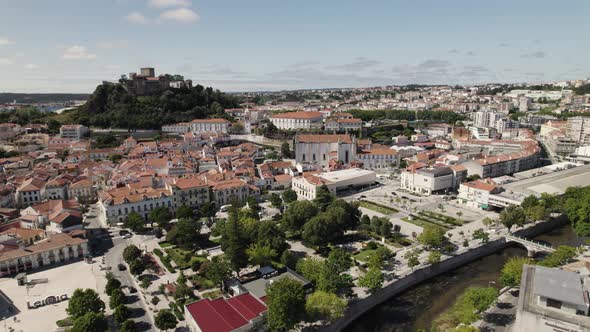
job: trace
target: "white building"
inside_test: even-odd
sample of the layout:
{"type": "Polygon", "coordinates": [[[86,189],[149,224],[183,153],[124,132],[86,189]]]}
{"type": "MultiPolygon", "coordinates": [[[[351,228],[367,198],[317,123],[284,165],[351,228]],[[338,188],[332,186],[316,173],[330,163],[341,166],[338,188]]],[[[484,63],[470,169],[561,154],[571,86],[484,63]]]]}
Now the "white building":
{"type": "Polygon", "coordinates": [[[218,119],[196,119],[191,121],[190,125],[192,133],[227,133],[229,126],[230,122],[225,119],[216,118],[218,119]]]}
{"type": "Polygon", "coordinates": [[[399,156],[396,150],[384,148],[382,149],[374,149],[364,150],[356,154],[357,161],[362,162],[364,169],[375,169],[388,168],[399,165],[399,156]]]}
{"type": "Polygon", "coordinates": [[[297,112],[288,112],[276,114],[271,117],[271,121],[277,128],[287,130],[299,130],[320,129],[322,125],[323,119],[322,113],[314,111],[304,112],[306,111],[299,111],[297,112]]]}
{"type": "Polygon", "coordinates": [[[401,188],[413,192],[421,194],[429,195],[437,193],[444,193],[455,189],[454,171],[449,167],[438,167],[436,168],[422,168],[410,171],[406,170],[401,173],[401,188]]]}
{"type": "Polygon", "coordinates": [[[83,125],[62,125],[60,128],[60,134],[61,138],[77,139],[81,139],[85,137],[89,132],[89,128],[83,125]]]}
{"type": "Polygon", "coordinates": [[[295,139],[295,151],[297,164],[315,164],[325,168],[329,165],[330,160],[336,160],[342,162],[345,166],[356,159],[356,139],[346,134],[321,135],[305,134],[298,134],[295,139]]]}
{"type": "Polygon", "coordinates": [[[126,187],[122,187],[100,193],[98,205],[106,220],[112,223],[119,222],[123,222],[130,213],[136,212],[146,220],[150,211],[158,207],[165,207],[173,210],[172,197],[171,192],[167,189],[161,189],[145,188],[133,189],[126,187]]]}
{"type": "Polygon", "coordinates": [[[331,192],[337,195],[338,191],[359,188],[359,187],[368,186],[376,182],[376,176],[375,172],[356,168],[348,169],[324,173],[304,173],[304,175],[292,178],[292,188],[297,194],[299,199],[307,200],[311,200],[316,198],[317,191],[322,185],[326,185],[331,192]]]}
{"type": "Polygon", "coordinates": [[[190,123],[177,123],[175,124],[171,124],[162,126],[162,132],[165,133],[181,134],[185,133],[190,132],[190,127],[191,129],[190,123]]]}

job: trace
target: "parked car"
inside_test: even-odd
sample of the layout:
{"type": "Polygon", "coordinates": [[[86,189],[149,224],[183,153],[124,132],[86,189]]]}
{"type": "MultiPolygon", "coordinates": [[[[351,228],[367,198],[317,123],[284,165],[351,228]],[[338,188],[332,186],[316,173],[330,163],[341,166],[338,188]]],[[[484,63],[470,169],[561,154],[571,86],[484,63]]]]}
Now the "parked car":
{"type": "Polygon", "coordinates": [[[117,267],[119,271],[123,271],[126,270],[126,266],[123,264],[118,264],[117,267]]]}
{"type": "Polygon", "coordinates": [[[132,234],[130,233],[128,233],[124,235],[123,236],[124,239],[128,239],[132,237],[132,234]]]}
{"type": "Polygon", "coordinates": [[[121,230],[119,233],[120,236],[124,236],[130,233],[129,231],[125,230],[121,230]]]}
{"type": "Polygon", "coordinates": [[[132,294],[137,293],[137,289],[135,287],[131,286],[128,287],[130,293],[132,294]]]}

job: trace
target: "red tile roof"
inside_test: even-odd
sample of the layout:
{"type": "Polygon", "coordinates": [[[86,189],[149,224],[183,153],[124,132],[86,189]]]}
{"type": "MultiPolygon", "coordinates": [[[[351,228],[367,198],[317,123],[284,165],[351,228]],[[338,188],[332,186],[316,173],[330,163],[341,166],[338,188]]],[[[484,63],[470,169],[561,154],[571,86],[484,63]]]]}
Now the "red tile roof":
{"type": "Polygon", "coordinates": [[[276,114],[272,116],[272,118],[276,118],[295,119],[312,119],[321,118],[323,117],[322,113],[313,111],[300,111],[296,112],[288,112],[276,114]]]}
{"type": "Polygon", "coordinates": [[[246,293],[227,300],[223,298],[219,298],[214,300],[204,299],[187,305],[186,308],[202,332],[229,332],[248,325],[250,321],[266,311],[266,306],[250,294],[246,293]]]}

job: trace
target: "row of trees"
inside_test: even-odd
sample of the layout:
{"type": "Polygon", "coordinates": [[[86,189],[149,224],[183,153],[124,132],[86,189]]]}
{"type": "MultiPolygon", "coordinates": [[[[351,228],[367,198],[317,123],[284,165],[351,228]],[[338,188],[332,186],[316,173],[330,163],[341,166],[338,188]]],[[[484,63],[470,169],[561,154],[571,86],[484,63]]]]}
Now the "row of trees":
{"type": "Polygon", "coordinates": [[[356,118],[360,118],[364,121],[389,119],[390,120],[406,120],[410,121],[423,120],[437,120],[452,124],[465,118],[461,115],[452,111],[431,111],[423,110],[419,111],[401,110],[352,110],[350,113],[356,118]]]}

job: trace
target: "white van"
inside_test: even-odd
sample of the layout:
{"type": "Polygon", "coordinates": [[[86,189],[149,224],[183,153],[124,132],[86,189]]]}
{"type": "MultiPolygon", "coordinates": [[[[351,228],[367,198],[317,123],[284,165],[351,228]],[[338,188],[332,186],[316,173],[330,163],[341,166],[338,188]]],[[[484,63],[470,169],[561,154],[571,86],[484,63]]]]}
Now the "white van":
{"type": "Polygon", "coordinates": [[[229,211],[229,210],[231,207],[231,205],[225,205],[221,206],[221,207],[219,211],[221,212],[225,212],[229,211]]]}

